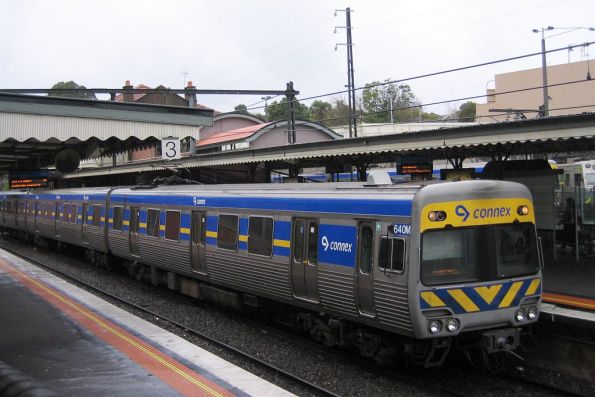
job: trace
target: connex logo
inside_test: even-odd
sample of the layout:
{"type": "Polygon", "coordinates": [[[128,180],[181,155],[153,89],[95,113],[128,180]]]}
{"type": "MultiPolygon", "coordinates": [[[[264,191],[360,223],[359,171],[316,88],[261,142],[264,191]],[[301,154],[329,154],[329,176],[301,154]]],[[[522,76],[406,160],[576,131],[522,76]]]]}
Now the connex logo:
{"type": "Polygon", "coordinates": [[[329,241],[327,236],[322,236],[321,243],[324,248],[324,252],[330,249],[331,251],[346,252],[352,252],[352,243],[341,242],[335,241],[329,241]]]}
{"type": "Polygon", "coordinates": [[[462,205],[458,205],[455,209],[455,212],[457,216],[463,217],[463,220],[461,221],[465,222],[468,218],[470,214],[470,213],[466,208],[466,207],[462,205]]]}

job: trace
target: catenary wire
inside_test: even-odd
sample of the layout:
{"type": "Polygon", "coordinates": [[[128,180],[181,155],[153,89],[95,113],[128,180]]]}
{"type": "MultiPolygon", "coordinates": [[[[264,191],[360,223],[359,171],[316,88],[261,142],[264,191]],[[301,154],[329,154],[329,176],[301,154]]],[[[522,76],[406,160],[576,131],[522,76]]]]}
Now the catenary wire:
{"type": "MultiPolygon", "coordinates": [[[[400,79],[390,80],[374,84],[369,84],[365,86],[355,88],[356,91],[398,83],[446,74],[500,63],[507,62],[540,55],[542,54],[542,51],[538,52],[511,57],[502,59],[454,68],[441,71],[423,74],[400,79]]],[[[350,91],[348,90],[337,91],[301,98],[302,101],[321,98],[336,95],[347,93],[350,91]]],[[[588,46],[595,43],[594,41],[563,47],[545,51],[545,53],[552,53],[560,51],[566,51],[570,48],[574,48],[588,46]]],[[[254,110],[263,108],[263,106],[259,107],[248,108],[247,110],[254,110]]],[[[298,102],[299,100],[295,98],[294,102],[298,102]]]]}

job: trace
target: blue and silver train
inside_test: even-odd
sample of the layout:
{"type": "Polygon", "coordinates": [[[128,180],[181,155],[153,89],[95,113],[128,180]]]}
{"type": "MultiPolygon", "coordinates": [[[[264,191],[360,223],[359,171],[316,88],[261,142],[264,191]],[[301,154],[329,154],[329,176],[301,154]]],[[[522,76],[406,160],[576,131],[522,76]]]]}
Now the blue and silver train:
{"type": "Polygon", "coordinates": [[[388,175],[375,174],[369,182],[325,184],[186,185],[150,187],[83,188],[29,192],[6,192],[0,195],[0,226],[6,231],[28,237],[43,245],[51,241],[83,248],[90,260],[103,264],[118,258],[132,274],[147,276],[154,284],[163,284],[182,293],[237,308],[276,307],[290,321],[328,344],[356,347],[369,357],[393,350],[403,352],[425,367],[441,365],[454,341],[488,355],[512,350],[519,346],[521,327],[537,322],[541,297],[541,249],[536,233],[534,211],[530,192],[523,185],[511,182],[486,180],[392,184],[388,175]]]}

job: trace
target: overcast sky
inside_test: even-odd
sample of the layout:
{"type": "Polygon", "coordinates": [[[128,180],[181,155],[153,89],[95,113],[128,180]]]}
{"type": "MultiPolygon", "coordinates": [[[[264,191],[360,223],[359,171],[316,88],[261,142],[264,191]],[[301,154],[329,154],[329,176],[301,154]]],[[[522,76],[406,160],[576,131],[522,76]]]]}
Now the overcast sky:
{"type": "MultiPolygon", "coordinates": [[[[399,79],[536,52],[540,51],[541,34],[534,34],[531,29],[549,25],[556,27],[595,26],[595,2],[591,0],[487,0],[347,1],[302,0],[294,1],[170,0],[166,1],[88,0],[1,0],[0,10],[0,88],[48,88],[57,82],[72,80],[89,88],[120,88],[127,79],[133,84],[182,88],[185,81],[192,80],[199,89],[283,89],[291,79],[302,98],[343,90],[347,82],[346,49],[342,45],[335,51],[335,43],[345,43],[345,29],[339,29],[333,34],[334,26],[345,26],[345,14],[334,10],[352,7],[355,81],[357,87],[376,80],[399,79]]],[[[542,58],[537,56],[519,61],[502,63],[462,72],[407,82],[422,104],[484,94],[495,74],[540,67],[542,58]]],[[[198,97],[199,102],[221,111],[231,111],[239,102],[248,105],[261,101],[260,97],[205,96],[198,97]]],[[[595,40],[595,32],[579,30],[546,39],[548,50],[595,40]]],[[[595,57],[595,45],[591,45],[591,54],[580,49],[547,55],[549,65],[595,57]]],[[[444,113],[458,104],[428,107],[423,110],[444,113]]]]}

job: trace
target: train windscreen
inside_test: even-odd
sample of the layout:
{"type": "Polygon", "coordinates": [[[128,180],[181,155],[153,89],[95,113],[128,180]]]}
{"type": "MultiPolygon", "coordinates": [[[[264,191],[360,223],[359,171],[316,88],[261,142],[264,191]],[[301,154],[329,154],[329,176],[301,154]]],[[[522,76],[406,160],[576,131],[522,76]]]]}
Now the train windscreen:
{"type": "Polygon", "coordinates": [[[479,282],[535,274],[539,268],[535,230],[533,224],[527,223],[518,223],[510,225],[493,225],[467,228],[432,230],[426,231],[422,237],[421,264],[421,272],[422,282],[426,285],[437,285],[467,282],[479,282]]]}

